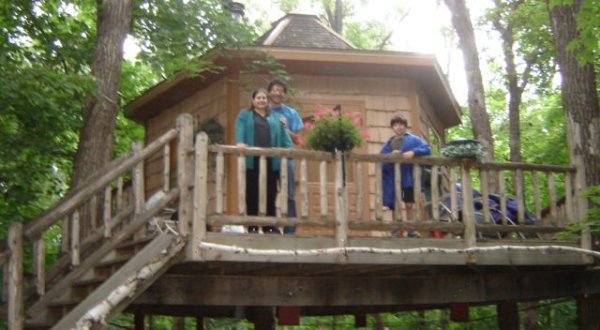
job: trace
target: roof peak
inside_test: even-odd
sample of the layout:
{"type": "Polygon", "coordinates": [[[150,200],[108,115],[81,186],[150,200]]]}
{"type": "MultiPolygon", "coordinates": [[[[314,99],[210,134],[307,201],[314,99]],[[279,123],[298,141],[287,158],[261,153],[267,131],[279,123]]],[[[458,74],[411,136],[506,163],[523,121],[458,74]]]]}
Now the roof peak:
{"type": "Polygon", "coordinates": [[[356,49],[355,46],[322,22],[320,18],[315,14],[298,11],[294,11],[287,14],[283,17],[273,23],[271,28],[254,43],[261,46],[280,47],[318,48],[333,49],[356,49]]]}

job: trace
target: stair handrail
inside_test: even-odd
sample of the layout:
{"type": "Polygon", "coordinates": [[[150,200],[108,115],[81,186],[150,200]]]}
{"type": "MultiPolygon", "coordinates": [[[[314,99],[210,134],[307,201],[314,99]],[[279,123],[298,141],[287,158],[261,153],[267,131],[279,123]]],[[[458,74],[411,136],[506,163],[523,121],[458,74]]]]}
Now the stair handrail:
{"type": "Polygon", "coordinates": [[[132,168],[142,160],[153,154],[176,137],[178,133],[176,129],[170,129],[159,138],[152,142],[138,153],[132,152],[110,162],[104,166],[92,176],[70,192],[50,208],[24,225],[23,235],[27,241],[32,242],[38,238],[43,232],[53,225],[60,219],[68,214],[83,203],[92,196],[98,193],[108,184],[132,168]]]}

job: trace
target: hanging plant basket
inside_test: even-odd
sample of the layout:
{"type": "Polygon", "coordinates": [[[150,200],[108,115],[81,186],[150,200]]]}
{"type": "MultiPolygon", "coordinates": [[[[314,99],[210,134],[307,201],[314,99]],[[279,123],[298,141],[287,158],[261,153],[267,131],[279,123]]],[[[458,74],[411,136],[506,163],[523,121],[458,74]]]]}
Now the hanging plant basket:
{"type": "Polygon", "coordinates": [[[340,151],[345,152],[360,146],[363,142],[364,136],[359,127],[361,126],[360,118],[353,116],[352,113],[343,113],[328,109],[320,109],[310,123],[304,124],[307,130],[305,146],[310,149],[331,152],[340,151]]]}
{"type": "Polygon", "coordinates": [[[441,149],[441,154],[446,157],[453,158],[465,158],[472,159],[481,160],[485,154],[484,149],[480,142],[475,140],[469,139],[459,139],[448,142],[446,146],[441,149]]]}

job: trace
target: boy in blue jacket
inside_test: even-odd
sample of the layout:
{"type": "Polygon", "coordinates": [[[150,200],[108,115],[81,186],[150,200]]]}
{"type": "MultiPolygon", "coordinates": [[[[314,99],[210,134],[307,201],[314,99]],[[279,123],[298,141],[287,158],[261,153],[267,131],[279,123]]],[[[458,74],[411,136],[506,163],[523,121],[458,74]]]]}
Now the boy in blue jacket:
{"type": "MultiPolygon", "coordinates": [[[[391,118],[390,125],[394,133],[383,146],[380,152],[382,154],[401,154],[404,159],[411,159],[417,156],[431,155],[431,147],[421,138],[407,132],[407,120],[403,117],[398,115],[391,118]]],[[[384,209],[395,210],[395,178],[394,163],[382,163],[382,196],[384,209]]],[[[415,199],[413,185],[413,164],[401,164],[402,199],[405,203],[407,219],[414,220],[412,214],[415,199]]]]}

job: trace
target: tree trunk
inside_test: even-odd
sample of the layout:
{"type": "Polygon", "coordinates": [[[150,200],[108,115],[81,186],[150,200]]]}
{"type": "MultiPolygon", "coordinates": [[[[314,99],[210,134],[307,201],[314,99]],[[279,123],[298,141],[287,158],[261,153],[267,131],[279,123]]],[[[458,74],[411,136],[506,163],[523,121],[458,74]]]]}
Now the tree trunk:
{"type": "MultiPolygon", "coordinates": [[[[113,136],[118,108],[118,94],[123,54],[122,45],[129,30],[132,17],[133,0],[97,0],[97,38],[91,71],[96,83],[95,94],[87,98],[83,118],[83,127],[81,128],[77,153],[74,161],[71,185],[72,189],[83,183],[88,177],[107,163],[112,158],[113,136]]],[[[83,233],[89,232],[93,226],[87,216],[81,226],[83,233]]]]}
{"type": "Polygon", "coordinates": [[[328,6],[325,8],[328,20],[332,29],[336,32],[341,35],[343,34],[343,20],[345,15],[344,10],[344,5],[343,0],[335,0],[335,2],[333,10],[328,6]]]}
{"type": "Polygon", "coordinates": [[[484,89],[479,62],[478,52],[476,44],[475,36],[468,9],[464,0],[444,0],[452,15],[452,23],[459,39],[459,45],[463,54],[468,86],[468,103],[470,111],[470,118],[473,130],[474,138],[481,142],[486,150],[485,161],[492,161],[495,159],[493,149],[493,141],[489,117],[486,111],[484,89]]]}
{"type": "MultiPolygon", "coordinates": [[[[597,91],[594,66],[590,63],[583,65],[578,62],[577,55],[580,49],[567,49],[571,42],[580,37],[580,32],[577,26],[576,17],[581,7],[583,0],[574,0],[572,5],[565,5],[549,6],[550,19],[558,56],[558,61],[562,79],[561,85],[562,97],[562,103],[566,116],[568,142],[571,162],[576,166],[578,173],[576,185],[578,195],[587,187],[600,185],[600,138],[600,109],[597,91]]],[[[585,213],[589,205],[589,201],[581,200],[580,212],[585,213]]]]}

